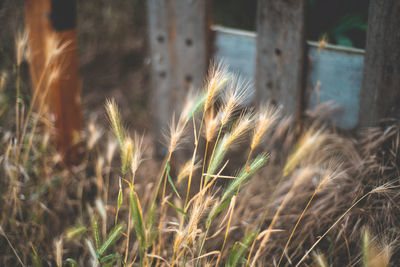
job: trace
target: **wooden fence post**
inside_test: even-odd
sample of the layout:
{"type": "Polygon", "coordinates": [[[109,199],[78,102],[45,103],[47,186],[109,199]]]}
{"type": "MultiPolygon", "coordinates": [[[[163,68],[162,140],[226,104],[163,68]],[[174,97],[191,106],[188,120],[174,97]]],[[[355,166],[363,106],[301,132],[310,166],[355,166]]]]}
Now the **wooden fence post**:
{"type": "Polygon", "coordinates": [[[362,86],[360,96],[360,104],[359,117],[360,126],[373,126],[377,124],[380,119],[391,117],[400,117],[400,2],[397,0],[371,0],[369,9],[367,37],[362,86]]]}
{"type": "MultiPolygon", "coordinates": [[[[208,67],[211,43],[210,17],[209,6],[209,0],[148,0],[147,5],[149,39],[151,50],[152,103],[153,131],[154,137],[156,142],[163,141],[162,131],[166,128],[171,119],[173,112],[178,113],[180,110],[186,94],[190,88],[198,89],[201,86],[208,67]]],[[[163,153],[158,145],[158,155],[163,153]]]]}
{"type": "Polygon", "coordinates": [[[283,1],[267,0],[259,0],[257,8],[257,40],[256,71],[255,76],[256,100],[264,102],[268,100],[282,106],[284,114],[294,114],[298,120],[301,118],[301,113],[303,98],[303,90],[306,78],[304,72],[306,46],[305,33],[305,0],[287,0],[283,1]]]}
{"type": "Polygon", "coordinates": [[[25,0],[25,13],[26,27],[29,34],[28,45],[30,49],[30,70],[33,88],[38,91],[39,99],[44,96],[48,82],[49,84],[49,92],[46,97],[45,106],[45,110],[49,110],[55,116],[56,139],[59,150],[68,163],[76,160],[74,145],[79,138],[79,132],[81,129],[82,119],[80,97],[80,89],[81,85],[78,73],[77,33],[76,28],[76,1],[46,0],[25,0]],[[58,47],[64,47],[61,52],[54,57],[51,61],[51,66],[45,67],[51,55],[49,38],[54,38],[52,43],[56,43],[58,47]],[[49,81],[51,71],[57,71],[58,75],[49,81]],[[43,82],[39,83],[40,77],[42,73],[46,74],[43,82]]]}

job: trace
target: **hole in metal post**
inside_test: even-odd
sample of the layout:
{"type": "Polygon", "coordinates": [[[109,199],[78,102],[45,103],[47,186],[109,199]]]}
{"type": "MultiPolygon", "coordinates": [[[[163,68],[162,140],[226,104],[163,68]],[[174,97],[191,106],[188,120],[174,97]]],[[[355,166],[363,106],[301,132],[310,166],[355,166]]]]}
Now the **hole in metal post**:
{"type": "Polygon", "coordinates": [[[193,77],[189,74],[188,73],[185,77],[184,81],[184,85],[186,88],[190,88],[190,87],[192,84],[193,77]]]}
{"type": "Polygon", "coordinates": [[[188,47],[192,46],[193,42],[192,39],[188,38],[185,40],[186,47],[187,45],[188,47]]]}
{"type": "Polygon", "coordinates": [[[159,35],[157,36],[157,40],[159,43],[163,43],[165,38],[164,37],[163,35],[159,35]]]}
{"type": "Polygon", "coordinates": [[[189,74],[185,76],[185,81],[189,83],[191,83],[193,79],[191,75],[189,74]]]}

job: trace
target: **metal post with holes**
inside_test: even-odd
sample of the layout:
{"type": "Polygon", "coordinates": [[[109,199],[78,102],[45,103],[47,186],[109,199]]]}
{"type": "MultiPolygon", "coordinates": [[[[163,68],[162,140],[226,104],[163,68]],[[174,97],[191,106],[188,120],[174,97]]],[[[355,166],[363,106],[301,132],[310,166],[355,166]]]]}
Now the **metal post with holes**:
{"type": "Polygon", "coordinates": [[[302,94],[305,82],[304,70],[306,41],[305,38],[305,0],[289,0],[285,1],[259,0],[257,8],[257,51],[255,80],[256,94],[256,99],[264,102],[268,100],[282,106],[284,114],[292,114],[298,119],[300,119],[303,99],[302,94]]]}
{"type": "MultiPolygon", "coordinates": [[[[147,3],[148,25],[148,30],[151,53],[152,102],[153,131],[156,142],[162,142],[163,137],[162,133],[170,121],[173,113],[179,113],[186,95],[190,89],[199,89],[202,85],[208,66],[210,55],[211,34],[210,26],[211,24],[209,8],[210,0],[150,0],[147,3]]],[[[157,152],[160,156],[164,152],[159,148],[157,152]]]]}
{"type": "Polygon", "coordinates": [[[384,1],[378,0],[371,0],[369,12],[365,60],[364,63],[363,80],[360,95],[359,122],[360,126],[373,126],[378,124],[381,119],[389,117],[400,118],[400,2],[396,0],[388,0],[384,1]]]}

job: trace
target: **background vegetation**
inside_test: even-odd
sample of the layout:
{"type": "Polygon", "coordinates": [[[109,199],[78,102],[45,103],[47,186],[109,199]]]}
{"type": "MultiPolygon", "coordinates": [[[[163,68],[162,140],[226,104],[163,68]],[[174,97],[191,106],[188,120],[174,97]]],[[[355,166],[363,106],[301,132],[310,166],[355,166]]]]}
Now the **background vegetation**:
{"type": "MultiPolygon", "coordinates": [[[[233,77],[229,73],[212,71],[200,94],[190,96],[184,103],[191,112],[175,117],[165,142],[170,154],[164,161],[152,159],[154,147],[148,132],[149,110],[145,104],[148,97],[144,1],[79,1],[79,34],[86,124],[79,147],[83,160],[76,166],[66,166],[51,143],[51,127],[35,113],[24,118],[28,129],[27,134],[21,138],[15,137],[15,85],[17,80],[22,81],[23,107],[28,111],[31,95],[26,61],[19,65],[15,60],[17,53],[15,37],[22,28],[22,1],[1,1],[0,20],[10,26],[1,28],[0,137],[0,265],[54,266],[71,265],[133,266],[176,265],[214,265],[239,266],[253,263],[257,266],[294,265],[304,258],[303,265],[331,266],[396,266],[400,264],[398,240],[400,195],[398,191],[400,174],[399,149],[400,132],[398,122],[387,120],[379,127],[361,130],[352,134],[340,133],[319,123],[318,118],[308,119],[301,134],[290,119],[268,105],[260,110],[244,110],[241,106],[243,84],[224,84],[233,77]],[[223,123],[229,103],[233,103],[235,112],[229,112],[228,120],[223,123]],[[112,97],[116,99],[104,107],[105,99],[112,97]],[[253,143],[258,129],[262,132],[259,140],[253,143]],[[223,148],[230,138],[236,140],[223,148]]],[[[308,22],[316,27],[310,39],[318,40],[327,32],[329,41],[350,39],[353,44],[362,48],[362,39],[351,30],[364,32],[366,8],[358,10],[365,2],[345,1],[352,6],[349,16],[343,18],[344,9],[338,8],[330,22],[325,22],[324,1],[310,1],[310,12],[320,19],[308,22]]],[[[234,17],[232,24],[221,22],[226,25],[251,29],[255,23],[234,17]]],[[[254,2],[250,2],[244,7],[238,3],[242,18],[252,17],[254,2]]],[[[214,1],[216,13],[221,12],[222,1],[214,1]]],[[[216,22],[225,21],[222,15],[215,15],[216,22]]],[[[227,13],[236,6],[225,3],[227,13]]],[[[334,1],[339,6],[344,6],[344,1],[334,1]]]]}

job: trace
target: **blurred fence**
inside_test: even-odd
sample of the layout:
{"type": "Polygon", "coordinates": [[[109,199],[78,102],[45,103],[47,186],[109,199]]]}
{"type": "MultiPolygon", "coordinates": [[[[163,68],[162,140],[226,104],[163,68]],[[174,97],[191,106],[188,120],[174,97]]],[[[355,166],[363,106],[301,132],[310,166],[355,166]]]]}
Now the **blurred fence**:
{"type": "Polygon", "coordinates": [[[259,0],[256,21],[257,33],[213,26],[209,1],[193,0],[148,0],[148,31],[151,48],[152,70],[153,106],[155,131],[157,135],[170,119],[171,112],[179,110],[179,105],[190,88],[200,88],[202,84],[210,59],[223,60],[236,72],[254,82],[255,90],[253,97],[254,104],[270,101],[282,106],[284,113],[294,115],[300,122],[305,110],[329,101],[335,105],[337,111],[330,118],[333,124],[342,129],[352,129],[362,126],[376,125],[380,119],[391,116],[398,117],[400,109],[400,40],[400,5],[394,0],[383,1],[371,0],[367,37],[367,51],[331,45],[325,45],[321,51],[317,43],[305,41],[305,0],[281,1],[259,0]]]}
{"type": "MultiPolygon", "coordinates": [[[[382,118],[400,116],[400,3],[396,0],[370,0],[370,6],[366,50],[327,45],[321,50],[318,44],[305,40],[305,10],[306,0],[288,0],[282,1],[258,0],[256,23],[257,33],[219,27],[212,25],[211,0],[147,0],[148,34],[151,49],[152,107],[156,138],[161,141],[161,131],[170,120],[170,116],[174,111],[178,112],[189,88],[201,88],[210,60],[214,58],[225,61],[232,70],[253,81],[255,88],[252,97],[253,104],[271,102],[281,106],[285,114],[291,114],[300,122],[306,110],[330,101],[337,107],[337,111],[329,117],[333,124],[343,129],[352,129],[362,126],[376,125],[382,118]]],[[[74,143],[74,137],[81,127],[81,112],[79,96],[80,84],[78,73],[78,65],[75,22],[76,14],[76,1],[43,0],[25,0],[25,18],[30,35],[29,46],[35,53],[31,60],[31,74],[34,87],[43,69],[42,65],[46,60],[46,41],[50,35],[61,44],[68,44],[67,52],[54,61],[54,65],[65,66],[58,71],[58,78],[54,80],[48,98],[54,113],[59,145],[64,154],[74,143]]]]}

